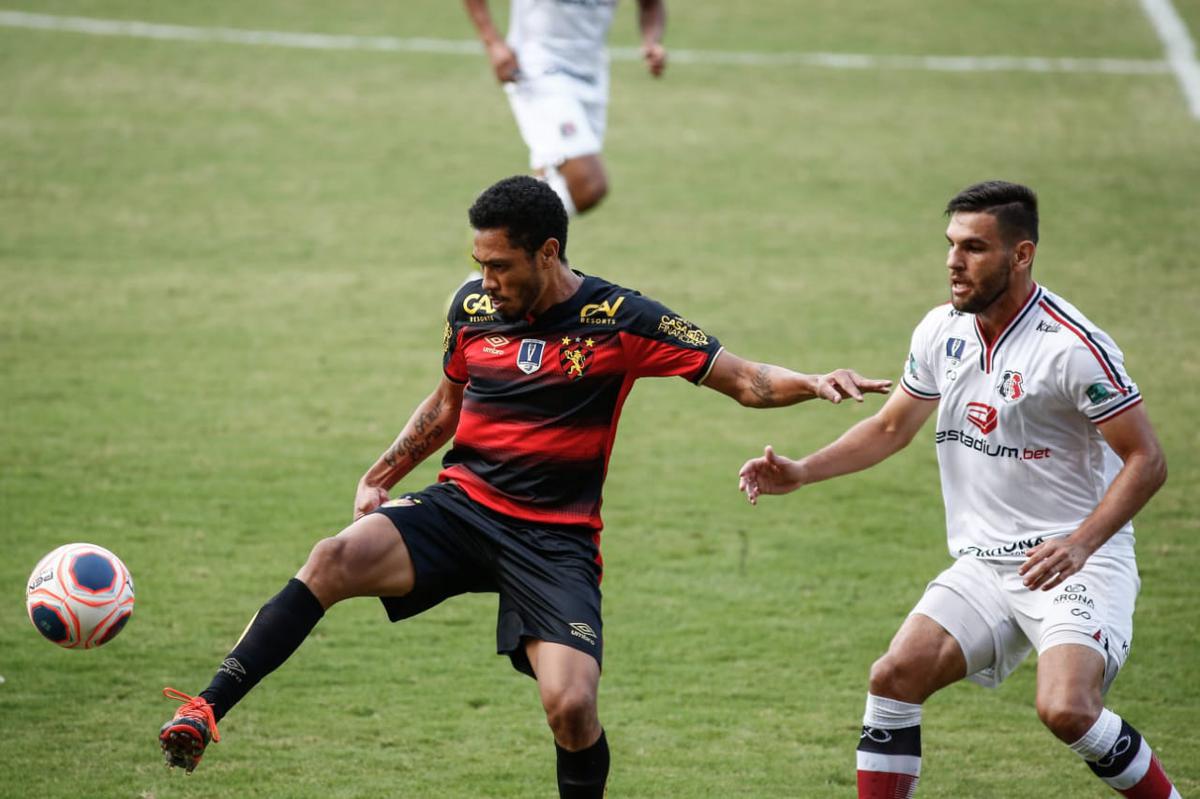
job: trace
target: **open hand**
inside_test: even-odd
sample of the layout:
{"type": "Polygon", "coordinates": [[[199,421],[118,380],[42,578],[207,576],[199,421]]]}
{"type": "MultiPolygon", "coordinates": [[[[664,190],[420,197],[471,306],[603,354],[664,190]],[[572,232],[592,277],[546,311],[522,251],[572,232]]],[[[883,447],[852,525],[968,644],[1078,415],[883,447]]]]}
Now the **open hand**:
{"type": "Polygon", "coordinates": [[[747,461],[739,471],[739,490],[745,493],[749,502],[755,506],[760,494],[783,494],[791,492],[803,484],[803,471],[799,462],[776,454],[771,445],[764,447],[764,455],[747,461]]]}
{"type": "Polygon", "coordinates": [[[818,376],[815,389],[816,396],[836,404],[848,397],[859,402],[863,402],[863,393],[875,393],[888,394],[892,384],[892,380],[867,379],[850,369],[838,369],[829,373],[818,376]]]}

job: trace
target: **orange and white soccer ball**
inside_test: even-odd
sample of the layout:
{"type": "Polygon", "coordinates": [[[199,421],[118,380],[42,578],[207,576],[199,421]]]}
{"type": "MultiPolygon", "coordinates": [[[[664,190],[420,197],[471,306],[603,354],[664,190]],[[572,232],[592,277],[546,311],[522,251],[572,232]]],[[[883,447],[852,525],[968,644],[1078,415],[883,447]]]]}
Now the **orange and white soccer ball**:
{"type": "Polygon", "coordinates": [[[134,603],[134,586],[129,570],[115,554],[100,546],[84,543],[74,543],[58,547],[41,559],[30,575],[27,588],[27,609],[30,620],[45,638],[65,648],[86,649],[101,646],[114,638],[123,628],[131,616],[134,603]]]}

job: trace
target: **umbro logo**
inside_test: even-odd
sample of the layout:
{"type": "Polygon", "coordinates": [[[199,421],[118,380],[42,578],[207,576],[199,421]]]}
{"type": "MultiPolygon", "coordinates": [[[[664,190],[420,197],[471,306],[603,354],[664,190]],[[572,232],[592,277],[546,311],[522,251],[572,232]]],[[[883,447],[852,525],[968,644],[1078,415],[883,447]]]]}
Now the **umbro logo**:
{"type": "Polygon", "coordinates": [[[484,340],[488,346],[483,347],[482,350],[484,353],[500,355],[504,354],[502,347],[510,343],[509,339],[501,335],[489,335],[484,340]]]}
{"type": "Polygon", "coordinates": [[[596,633],[588,624],[580,622],[573,622],[568,624],[571,629],[571,635],[580,638],[593,645],[596,643],[596,633]]]}
{"type": "Polygon", "coordinates": [[[242,678],[246,676],[246,669],[236,658],[228,657],[223,662],[219,671],[227,674],[232,677],[238,682],[242,682],[242,678]]]}

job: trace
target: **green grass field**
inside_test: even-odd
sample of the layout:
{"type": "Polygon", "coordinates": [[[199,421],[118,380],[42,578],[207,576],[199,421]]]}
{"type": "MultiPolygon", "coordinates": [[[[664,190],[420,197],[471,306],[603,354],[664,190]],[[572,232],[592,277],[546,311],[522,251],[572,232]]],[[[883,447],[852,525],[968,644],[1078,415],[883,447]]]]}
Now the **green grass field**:
{"type": "MultiPolygon", "coordinates": [[[[154,734],[173,709],[159,689],[201,690],[252,613],[296,571],[314,541],[348,522],[355,483],[438,379],[443,300],[468,267],[466,209],[480,188],[524,168],[526,153],[482,56],[307,50],[0,29],[0,470],[0,797],[551,797],[554,755],[533,684],[493,654],[495,599],[463,597],[410,622],[391,626],[373,599],[336,606],[304,647],[221,724],[223,738],[192,777],[163,770],[154,734]],[[100,651],[65,652],[43,641],[24,617],[23,580],[43,552],[78,539],[118,551],[136,577],[138,610],[121,637],[100,651]]],[[[1172,75],[1058,74],[676,64],[656,83],[636,63],[615,62],[606,155],[614,191],[601,209],[573,225],[569,250],[575,267],[645,291],[704,325],[736,353],[813,372],[848,364],[872,376],[897,377],[920,314],[945,298],[942,204],[964,184],[996,176],[1030,183],[1041,192],[1043,222],[1036,277],[1073,301],[1120,342],[1168,452],[1172,478],[1137,521],[1142,586],[1132,655],[1108,700],[1149,738],[1185,796],[1200,793],[1200,626],[1196,587],[1199,357],[1200,131],[1172,75]]],[[[736,469],[767,442],[792,455],[823,444],[879,404],[753,412],[678,380],[643,382],[627,403],[606,489],[606,658],[600,709],[613,749],[611,797],[850,797],[867,670],[928,580],[948,561],[931,433],[879,468],[750,508],[736,491],[736,469]]],[[[719,4],[672,0],[668,46],[691,49],[1161,59],[1160,43],[1134,0],[836,2],[719,4]]],[[[927,703],[922,797],[1112,796],[1036,719],[1031,661],[997,691],[955,685],[927,703]]],[[[146,0],[14,0],[7,10],[267,30],[467,39],[472,33],[458,2],[150,2],[146,0]]],[[[633,2],[619,7],[614,44],[634,42],[633,2]]],[[[429,461],[402,486],[420,488],[437,472],[429,461]]],[[[1199,35],[1200,1],[1176,2],[1199,35]]]]}

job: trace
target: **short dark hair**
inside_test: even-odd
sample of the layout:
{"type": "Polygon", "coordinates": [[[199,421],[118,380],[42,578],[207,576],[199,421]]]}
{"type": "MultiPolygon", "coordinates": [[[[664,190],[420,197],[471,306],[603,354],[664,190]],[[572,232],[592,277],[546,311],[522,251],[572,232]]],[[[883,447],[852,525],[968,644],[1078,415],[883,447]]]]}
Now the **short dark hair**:
{"type": "Polygon", "coordinates": [[[476,230],[505,229],[511,244],[524,250],[532,256],[550,237],[559,241],[559,259],[566,260],[568,217],[561,199],[545,182],[529,176],[520,175],[504,179],[492,185],[480,194],[468,212],[470,224],[476,230]]]}
{"type": "Polygon", "coordinates": [[[948,216],[960,211],[989,213],[997,219],[1002,233],[1011,243],[1019,239],[1028,239],[1036,244],[1038,240],[1038,214],[1036,193],[1027,186],[999,180],[992,180],[975,184],[964,189],[948,202],[945,212],[948,216]]]}

